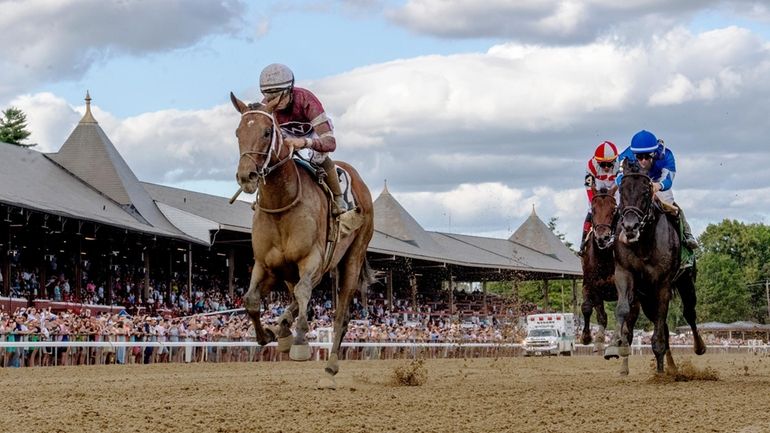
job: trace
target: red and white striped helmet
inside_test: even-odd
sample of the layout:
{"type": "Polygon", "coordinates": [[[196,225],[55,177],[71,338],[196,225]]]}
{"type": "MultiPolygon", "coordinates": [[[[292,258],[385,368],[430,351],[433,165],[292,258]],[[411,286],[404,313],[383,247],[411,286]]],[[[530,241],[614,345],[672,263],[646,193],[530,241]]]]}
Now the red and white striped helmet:
{"type": "Polygon", "coordinates": [[[616,160],[618,156],[618,152],[615,144],[609,141],[603,141],[596,149],[594,155],[594,159],[598,162],[612,162],[616,160]]]}

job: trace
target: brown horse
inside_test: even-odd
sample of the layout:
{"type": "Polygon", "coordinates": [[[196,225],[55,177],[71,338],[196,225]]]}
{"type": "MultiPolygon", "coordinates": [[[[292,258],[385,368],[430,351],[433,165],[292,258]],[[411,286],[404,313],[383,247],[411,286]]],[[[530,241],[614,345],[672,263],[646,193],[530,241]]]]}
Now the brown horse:
{"type": "Polygon", "coordinates": [[[618,296],[616,315],[618,328],[611,344],[605,351],[605,358],[624,357],[620,374],[628,374],[629,345],[633,336],[633,328],[640,308],[653,324],[652,349],[656,359],[656,370],[658,374],[664,373],[664,357],[671,370],[677,370],[669,346],[669,332],[667,321],[670,300],[676,287],[682,301],[684,316],[693,331],[694,350],[699,356],[707,350],[696,328],[694,270],[689,271],[680,276],[680,239],[676,224],[655,204],[652,181],[636,161],[624,160],[623,165],[623,176],[620,186],[620,234],[615,245],[615,280],[618,296]]]}
{"type": "Polygon", "coordinates": [[[244,298],[244,306],[254,325],[257,339],[261,346],[277,339],[279,351],[289,352],[291,359],[301,361],[309,359],[311,355],[306,336],[308,330],[307,310],[312,290],[330,270],[337,268],[341,286],[335,315],[333,343],[325,369],[327,376],[319,380],[319,387],[335,388],[334,377],[338,371],[338,352],[348,324],[350,307],[355,292],[366,290],[371,278],[366,256],[367,248],[373,234],[373,206],[370,192],[360,176],[349,164],[337,163],[349,173],[357,208],[342,216],[356,221],[353,231],[341,235],[335,244],[329,244],[328,221],[330,209],[329,200],[314,178],[293,159],[294,149],[284,145],[280,128],[272,114],[279,97],[267,105],[257,104],[247,105],[231,94],[231,101],[242,117],[236,132],[239,144],[240,156],[236,178],[243,191],[250,193],[258,191],[252,230],[252,243],[254,262],[249,288],[244,298]],[[263,327],[260,322],[261,298],[284,283],[293,297],[292,303],[278,320],[277,327],[263,327]],[[327,245],[335,245],[332,254],[326,258],[327,245]],[[297,317],[296,333],[292,338],[291,325],[297,317]]]}
{"type": "Polygon", "coordinates": [[[617,301],[617,292],[614,281],[615,264],[613,251],[614,235],[614,223],[616,212],[615,189],[609,191],[603,188],[599,190],[593,189],[593,197],[591,201],[591,229],[588,235],[584,252],[581,258],[583,274],[583,301],[581,309],[584,317],[584,324],[581,341],[584,345],[591,344],[590,320],[593,310],[596,309],[597,321],[600,327],[595,344],[596,350],[601,350],[604,340],[604,332],[607,326],[607,316],[604,306],[604,302],[617,301]]]}

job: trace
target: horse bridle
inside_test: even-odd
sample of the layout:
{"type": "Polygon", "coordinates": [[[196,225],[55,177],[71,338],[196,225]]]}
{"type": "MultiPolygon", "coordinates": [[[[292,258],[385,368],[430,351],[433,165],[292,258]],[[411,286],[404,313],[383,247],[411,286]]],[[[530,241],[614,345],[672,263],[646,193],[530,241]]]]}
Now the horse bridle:
{"type": "MultiPolygon", "coordinates": [[[[242,113],[242,118],[249,114],[259,114],[270,118],[272,123],[271,142],[267,152],[259,151],[246,151],[241,153],[240,158],[247,157],[255,164],[255,172],[258,177],[258,187],[262,184],[266,184],[266,178],[274,171],[292,159],[294,152],[293,146],[290,146],[289,150],[285,158],[279,160],[276,164],[270,165],[274,151],[276,156],[280,154],[280,150],[284,143],[282,134],[278,133],[280,130],[278,123],[274,115],[262,110],[250,110],[242,113]],[[258,155],[265,156],[265,160],[261,167],[253,155],[258,155]]],[[[280,208],[272,209],[264,208],[258,204],[259,198],[258,196],[254,204],[262,211],[269,213],[278,213],[283,212],[295,206],[299,201],[302,194],[302,185],[298,168],[295,166],[295,170],[298,182],[298,187],[296,196],[289,205],[280,208]]]]}
{"type": "Polygon", "coordinates": [[[293,148],[290,148],[286,157],[271,165],[270,163],[274,151],[277,156],[284,142],[282,134],[276,132],[280,130],[274,115],[262,110],[250,110],[242,113],[242,117],[251,114],[258,114],[263,115],[271,119],[272,125],[271,138],[271,142],[267,152],[259,151],[246,151],[240,154],[240,158],[247,157],[252,160],[255,166],[255,171],[258,177],[258,181],[262,183],[266,183],[266,177],[275,170],[290,160],[293,155],[293,148]],[[265,156],[265,160],[261,167],[259,165],[256,159],[253,155],[265,156]]]}
{"type": "MultiPolygon", "coordinates": [[[[612,228],[612,224],[596,223],[595,224],[592,218],[591,225],[591,230],[595,233],[595,228],[607,227],[612,234],[608,244],[602,247],[597,243],[597,247],[601,249],[607,248],[613,244],[615,239],[615,234],[612,228]]],[[[594,200],[600,197],[612,197],[614,202],[614,195],[607,193],[596,193],[591,200],[592,210],[593,214],[593,206],[594,200]]],[[[616,205],[613,211],[613,215],[617,212],[617,207],[616,205]]],[[[596,240],[595,234],[594,241],[596,240]]]]}
{"type": "MultiPolygon", "coordinates": [[[[644,211],[638,207],[629,205],[622,206],[621,211],[621,222],[628,213],[634,213],[640,221],[639,231],[641,232],[644,228],[646,224],[650,222],[653,218],[653,202],[654,196],[651,192],[646,208],[644,211]]],[[[652,180],[646,174],[638,173],[629,173],[624,175],[624,177],[640,177],[646,179],[650,191],[652,191],[652,180]]]]}

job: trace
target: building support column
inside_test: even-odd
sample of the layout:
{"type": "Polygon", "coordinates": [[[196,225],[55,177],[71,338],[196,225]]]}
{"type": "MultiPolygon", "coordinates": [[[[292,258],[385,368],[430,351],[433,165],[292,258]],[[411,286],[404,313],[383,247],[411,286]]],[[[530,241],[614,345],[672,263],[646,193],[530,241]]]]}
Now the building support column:
{"type": "Polygon", "coordinates": [[[228,292],[231,300],[234,300],[234,284],[235,262],[235,249],[230,247],[229,254],[227,263],[228,271],[228,292]]]}
{"type": "Polygon", "coordinates": [[[547,278],[543,278],[543,292],[544,308],[544,312],[550,312],[549,297],[549,284],[547,278]]]}
{"type": "Polygon", "coordinates": [[[192,263],[193,257],[192,251],[192,247],[190,243],[188,243],[188,279],[187,283],[188,287],[188,298],[189,302],[193,302],[192,295],[193,291],[192,290],[192,271],[193,267],[192,263]]]}
{"type": "Polygon", "coordinates": [[[418,284],[417,280],[417,276],[412,272],[409,277],[410,288],[411,300],[411,311],[416,314],[418,310],[417,299],[418,284]]]}
{"type": "Polygon", "coordinates": [[[454,300],[453,296],[454,286],[454,277],[452,274],[451,268],[450,267],[449,282],[449,310],[450,316],[454,316],[454,300]]]}
{"type": "Polygon", "coordinates": [[[75,282],[74,287],[71,287],[77,295],[76,301],[82,303],[84,302],[83,296],[82,285],[82,245],[82,240],[78,238],[78,243],[77,256],[75,262],[74,260],[75,265],[74,274],[75,282]]]}
{"type": "Polygon", "coordinates": [[[572,313],[577,317],[579,316],[578,311],[577,290],[577,279],[573,278],[572,283],[572,313]]]}
{"type": "Polygon", "coordinates": [[[149,249],[145,249],[142,254],[144,262],[144,297],[145,303],[151,297],[150,286],[150,258],[149,249]]]}
{"type": "Polygon", "coordinates": [[[8,224],[5,225],[6,231],[4,238],[5,242],[4,243],[5,247],[0,254],[2,254],[1,258],[0,263],[2,263],[2,269],[0,269],[3,275],[3,296],[10,296],[11,269],[9,256],[11,249],[11,237],[10,228],[8,224]]]}
{"type": "Polygon", "coordinates": [[[393,269],[388,269],[386,288],[386,297],[388,309],[392,314],[394,312],[393,299],[393,269]]]}
{"type": "Polygon", "coordinates": [[[488,311],[487,294],[487,281],[483,281],[482,284],[482,291],[483,295],[482,306],[483,310],[482,310],[484,315],[489,315],[488,311]]]}

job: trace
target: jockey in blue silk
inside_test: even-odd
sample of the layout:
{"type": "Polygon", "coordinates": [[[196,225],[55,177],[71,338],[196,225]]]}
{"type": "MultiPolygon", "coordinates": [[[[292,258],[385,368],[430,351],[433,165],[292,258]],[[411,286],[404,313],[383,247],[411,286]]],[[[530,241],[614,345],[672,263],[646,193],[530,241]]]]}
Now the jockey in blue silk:
{"type": "MultiPolygon", "coordinates": [[[[665,146],[663,140],[658,140],[654,134],[646,130],[642,130],[635,134],[631,141],[631,145],[621,153],[618,159],[621,163],[626,159],[638,162],[642,169],[653,180],[653,190],[660,201],[677,208],[684,227],[684,243],[689,249],[693,250],[699,246],[692,234],[689,224],[686,219],[682,208],[675,203],[672,189],[676,171],[676,162],[673,152],[665,146]]],[[[622,169],[616,178],[616,183],[620,185],[623,176],[622,169]]]]}

